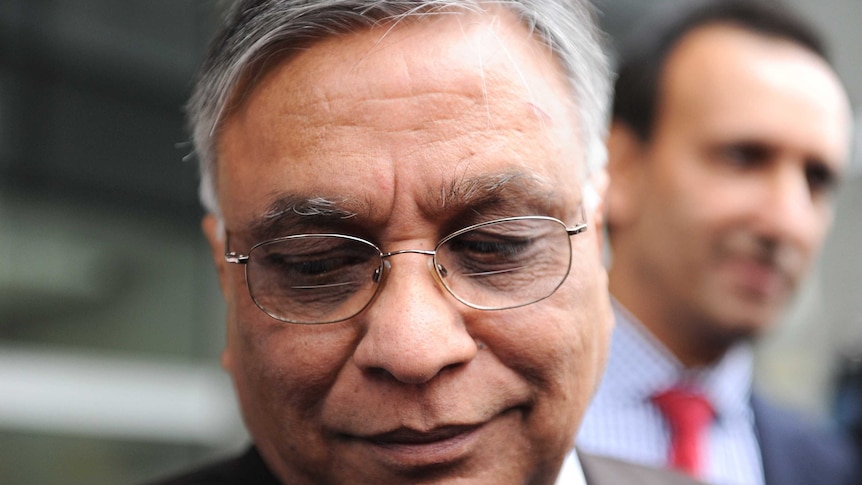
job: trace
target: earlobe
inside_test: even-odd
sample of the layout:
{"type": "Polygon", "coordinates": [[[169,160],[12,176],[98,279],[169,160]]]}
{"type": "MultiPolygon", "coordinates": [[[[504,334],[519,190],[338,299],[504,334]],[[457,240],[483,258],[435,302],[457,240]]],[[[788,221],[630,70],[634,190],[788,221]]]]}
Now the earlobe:
{"type": "Polygon", "coordinates": [[[629,126],[619,121],[613,121],[608,139],[608,173],[610,181],[605,199],[607,223],[610,228],[627,225],[635,218],[641,180],[641,169],[644,163],[643,156],[644,144],[629,126]]]}
{"type": "Polygon", "coordinates": [[[234,363],[232,354],[229,346],[222,350],[220,358],[220,363],[223,369],[233,376],[234,369],[234,363]]]}

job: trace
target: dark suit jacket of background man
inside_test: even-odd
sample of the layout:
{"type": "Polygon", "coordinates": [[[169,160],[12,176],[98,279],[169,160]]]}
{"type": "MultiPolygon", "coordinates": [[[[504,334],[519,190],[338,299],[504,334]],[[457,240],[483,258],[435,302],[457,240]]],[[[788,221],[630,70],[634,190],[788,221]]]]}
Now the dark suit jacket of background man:
{"type": "Polygon", "coordinates": [[[842,437],[825,428],[815,426],[796,414],[770,404],[762,398],[755,396],[752,400],[752,404],[758,441],[760,446],[766,485],[817,485],[862,484],[862,466],[859,462],[859,456],[852,453],[852,449],[842,437]]]}

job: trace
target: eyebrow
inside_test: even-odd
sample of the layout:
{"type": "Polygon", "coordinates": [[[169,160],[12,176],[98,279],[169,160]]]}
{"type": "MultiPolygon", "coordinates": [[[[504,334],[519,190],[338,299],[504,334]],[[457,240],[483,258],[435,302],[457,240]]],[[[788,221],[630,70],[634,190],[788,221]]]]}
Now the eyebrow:
{"type": "Polygon", "coordinates": [[[288,194],[280,197],[270,204],[260,217],[248,225],[246,231],[257,241],[267,240],[293,233],[301,232],[311,226],[320,227],[343,225],[345,221],[356,218],[362,207],[368,206],[349,199],[336,200],[320,196],[306,197],[296,194],[288,194]],[[350,211],[351,205],[358,208],[350,211]]]}
{"type": "Polygon", "coordinates": [[[511,171],[456,179],[442,189],[436,199],[429,200],[429,216],[438,217],[446,213],[469,217],[504,217],[518,215],[547,214],[560,215],[563,197],[556,191],[552,189],[552,184],[533,173],[524,171],[511,171]]]}
{"type": "MultiPolygon", "coordinates": [[[[429,187],[423,206],[423,214],[431,220],[448,220],[452,230],[474,223],[504,217],[526,215],[550,215],[563,218],[563,197],[551,188],[552,184],[533,173],[522,171],[510,171],[456,179],[444,185],[429,187]]],[[[331,230],[337,232],[353,226],[358,229],[366,226],[374,211],[370,203],[358,199],[342,197],[306,196],[298,194],[285,194],[273,201],[256,220],[252,221],[244,230],[253,241],[259,242],[287,235],[311,231],[331,230]]]]}

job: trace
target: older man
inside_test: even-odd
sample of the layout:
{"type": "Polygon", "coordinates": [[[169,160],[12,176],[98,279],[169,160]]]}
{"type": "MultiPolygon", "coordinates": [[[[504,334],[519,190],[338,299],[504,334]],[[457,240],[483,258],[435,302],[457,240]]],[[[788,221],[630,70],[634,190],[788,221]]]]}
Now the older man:
{"type": "Polygon", "coordinates": [[[542,1],[239,1],[206,61],[189,107],[196,149],[203,165],[202,193],[209,212],[202,224],[212,249],[228,311],[227,345],[221,361],[232,377],[254,447],[245,456],[180,478],[172,483],[399,484],[403,483],[518,484],[685,483],[665,474],[587,457],[564,459],[603,368],[612,318],[600,253],[600,202],[603,156],[602,139],[608,87],[606,66],[586,2],[542,1]]]}
{"type": "Polygon", "coordinates": [[[752,394],[752,341],[777,321],[815,257],[831,223],[832,195],[848,158],[851,115],[845,91],[826,58],[819,40],[805,23],[770,2],[723,0],[693,3],[645,28],[621,58],[609,145],[608,229],[613,255],[610,279],[617,321],[607,373],[585,420],[578,441],[583,449],[653,465],[672,465],[716,484],[788,485],[820,483],[843,484],[852,479],[855,458],[839,437],[752,394]]]}

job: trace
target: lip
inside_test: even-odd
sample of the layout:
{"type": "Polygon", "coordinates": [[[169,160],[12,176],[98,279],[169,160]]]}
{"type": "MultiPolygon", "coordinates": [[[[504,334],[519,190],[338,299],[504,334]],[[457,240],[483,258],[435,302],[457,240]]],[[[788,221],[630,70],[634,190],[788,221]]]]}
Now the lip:
{"type": "Polygon", "coordinates": [[[737,277],[736,279],[740,289],[746,294],[759,300],[768,300],[783,297],[788,290],[788,282],[785,274],[775,265],[748,258],[744,258],[734,262],[732,266],[737,277]]]}
{"type": "Polygon", "coordinates": [[[479,438],[479,432],[485,424],[475,424],[473,425],[460,425],[442,426],[426,431],[421,431],[404,427],[388,432],[370,436],[357,438],[362,442],[366,443],[379,458],[392,466],[399,468],[413,468],[417,467],[453,463],[466,457],[474,449],[479,438]]]}

